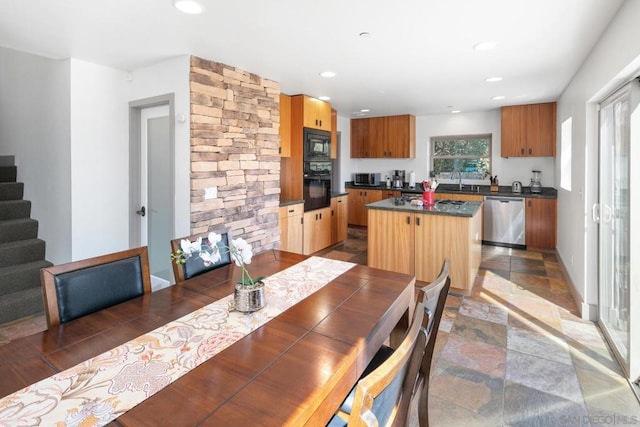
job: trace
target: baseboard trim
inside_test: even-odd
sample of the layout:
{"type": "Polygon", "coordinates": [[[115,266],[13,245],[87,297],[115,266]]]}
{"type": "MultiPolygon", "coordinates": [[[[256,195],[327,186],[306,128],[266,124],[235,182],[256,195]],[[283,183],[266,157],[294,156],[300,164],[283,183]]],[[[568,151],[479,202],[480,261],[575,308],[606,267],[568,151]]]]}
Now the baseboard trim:
{"type": "Polygon", "coordinates": [[[570,292],[575,303],[580,313],[580,317],[584,320],[597,321],[597,305],[589,304],[583,301],[582,297],[578,291],[566,267],[566,265],[559,252],[556,249],[556,254],[558,258],[563,274],[566,279],[568,283],[570,292]]]}

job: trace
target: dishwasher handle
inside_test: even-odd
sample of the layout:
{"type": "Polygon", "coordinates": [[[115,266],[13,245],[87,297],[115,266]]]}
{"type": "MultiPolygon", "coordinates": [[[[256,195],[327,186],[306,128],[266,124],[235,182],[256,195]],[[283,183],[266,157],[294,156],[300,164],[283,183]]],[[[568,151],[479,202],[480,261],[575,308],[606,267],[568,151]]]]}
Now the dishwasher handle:
{"type": "Polygon", "coordinates": [[[489,196],[485,196],[484,200],[487,201],[495,201],[504,203],[515,202],[519,202],[524,203],[525,199],[523,198],[513,197],[509,197],[489,196]]]}

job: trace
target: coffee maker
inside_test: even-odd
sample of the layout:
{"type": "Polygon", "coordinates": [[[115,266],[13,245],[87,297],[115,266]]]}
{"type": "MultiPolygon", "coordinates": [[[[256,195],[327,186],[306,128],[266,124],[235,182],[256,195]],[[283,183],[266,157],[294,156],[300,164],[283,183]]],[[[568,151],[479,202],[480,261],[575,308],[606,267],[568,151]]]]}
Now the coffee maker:
{"type": "Polygon", "coordinates": [[[399,189],[404,187],[405,179],[405,171],[403,170],[393,170],[393,181],[392,179],[393,184],[393,188],[399,189]]]}
{"type": "Polygon", "coordinates": [[[533,174],[531,179],[530,188],[531,193],[539,194],[542,190],[541,177],[541,171],[537,170],[533,170],[532,173],[533,174]]]}

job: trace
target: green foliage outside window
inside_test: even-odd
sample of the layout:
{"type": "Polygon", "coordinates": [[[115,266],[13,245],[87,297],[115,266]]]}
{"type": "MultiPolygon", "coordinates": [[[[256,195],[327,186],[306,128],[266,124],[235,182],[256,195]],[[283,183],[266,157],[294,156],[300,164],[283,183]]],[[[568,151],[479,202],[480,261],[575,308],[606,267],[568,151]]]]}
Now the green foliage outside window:
{"type": "Polygon", "coordinates": [[[452,172],[461,172],[463,178],[482,179],[490,174],[491,168],[491,135],[470,135],[468,136],[452,136],[434,137],[431,139],[432,155],[432,171],[436,174],[449,178],[452,172]]]}

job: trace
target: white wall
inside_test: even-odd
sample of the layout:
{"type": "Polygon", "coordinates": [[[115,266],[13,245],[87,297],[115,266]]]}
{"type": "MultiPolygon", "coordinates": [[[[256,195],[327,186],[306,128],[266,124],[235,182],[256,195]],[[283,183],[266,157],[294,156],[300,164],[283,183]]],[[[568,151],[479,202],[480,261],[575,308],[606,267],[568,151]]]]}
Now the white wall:
{"type": "MultiPolygon", "coordinates": [[[[623,82],[640,73],[640,26],[636,20],[640,15],[640,1],[628,0],[623,5],[580,69],[565,90],[558,102],[558,125],[572,116],[572,191],[559,190],[558,211],[558,252],[582,301],[581,308],[583,317],[595,319],[597,299],[597,226],[591,220],[591,206],[597,202],[598,190],[597,178],[598,174],[598,117],[595,105],[623,82]]],[[[640,260],[631,260],[633,278],[633,270],[640,260]]],[[[559,170],[561,162],[557,162],[557,177],[561,176],[559,170]]],[[[632,200],[632,205],[637,204],[638,200],[632,200]]]]}
{"type": "Polygon", "coordinates": [[[46,258],[54,263],[67,262],[71,255],[71,218],[70,113],[69,77],[70,71],[69,61],[53,60],[0,47],[0,155],[15,155],[18,169],[18,180],[25,184],[24,199],[32,202],[31,217],[39,221],[39,238],[46,240],[46,258]]]}
{"type": "Polygon", "coordinates": [[[174,222],[175,238],[190,235],[190,99],[189,84],[190,56],[184,55],[147,67],[132,71],[132,79],[128,86],[127,102],[140,100],[170,93],[175,93],[175,113],[181,120],[174,118],[175,128],[175,151],[174,155],[175,165],[174,187],[176,192],[174,201],[175,205],[174,222]]]}
{"type": "Polygon", "coordinates": [[[125,100],[127,72],[78,60],[71,58],[71,98],[71,171],[72,227],[71,237],[72,247],[72,261],[126,249],[129,245],[128,207],[129,203],[129,179],[128,106],[125,100]]]}
{"type": "MultiPolygon", "coordinates": [[[[351,173],[358,172],[381,172],[382,179],[394,169],[409,171],[413,170],[416,174],[416,182],[420,182],[428,177],[431,168],[430,161],[430,138],[435,136],[452,135],[492,134],[492,175],[497,175],[501,185],[510,185],[513,180],[520,180],[525,186],[530,183],[531,171],[535,169],[542,171],[542,181],[544,186],[552,187],[555,179],[555,159],[550,157],[528,158],[504,158],[500,157],[501,131],[501,116],[499,108],[491,111],[442,115],[422,116],[416,117],[416,157],[412,159],[350,159],[350,142],[349,118],[338,117],[338,128],[341,132],[340,164],[343,181],[351,181],[351,173]]],[[[345,189],[343,183],[341,189],[345,189]]]]}

